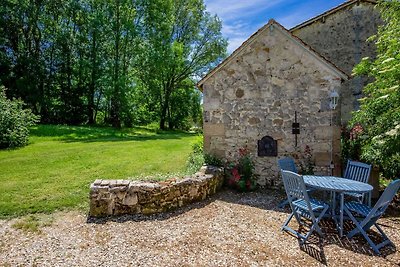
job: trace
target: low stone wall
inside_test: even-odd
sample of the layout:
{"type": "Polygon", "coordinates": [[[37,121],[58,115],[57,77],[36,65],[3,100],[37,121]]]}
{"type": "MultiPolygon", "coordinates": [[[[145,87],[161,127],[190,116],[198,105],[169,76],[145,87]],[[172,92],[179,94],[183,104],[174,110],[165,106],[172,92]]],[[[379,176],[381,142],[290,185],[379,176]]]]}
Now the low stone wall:
{"type": "Polygon", "coordinates": [[[150,214],[168,211],[196,201],[203,200],[207,197],[213,194],[222,186],[224,177],[223,169],[209,166],[203,166],[200,171],[192,176],[179,180],[169,180],[161,182],[130,181],[128,180],[96,180],[90,187],[90,216],[99,217],[112,215],[135,214],[150,214]]]}

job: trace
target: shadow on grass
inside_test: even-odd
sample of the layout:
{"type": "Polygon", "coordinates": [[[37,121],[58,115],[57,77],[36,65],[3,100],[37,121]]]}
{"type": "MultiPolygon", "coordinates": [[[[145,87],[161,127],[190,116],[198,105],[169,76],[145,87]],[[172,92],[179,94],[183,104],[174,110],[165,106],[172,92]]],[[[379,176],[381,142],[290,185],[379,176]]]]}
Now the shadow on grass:
{"type": "Polygon", "coordinates": [[[156,130],[144,127],[136,127],[132,128],[116,129],[109,127],[72,126],[41,125],[39,125],[30,129],[31,136],[44,137],[52,137],[58,140],[69,143],[70,142],[110,142],[133,141],[165,140],[174,139],[180,139],[184,137],[197,135],[196,134],[179,131],[164,131],[156,130]]]}

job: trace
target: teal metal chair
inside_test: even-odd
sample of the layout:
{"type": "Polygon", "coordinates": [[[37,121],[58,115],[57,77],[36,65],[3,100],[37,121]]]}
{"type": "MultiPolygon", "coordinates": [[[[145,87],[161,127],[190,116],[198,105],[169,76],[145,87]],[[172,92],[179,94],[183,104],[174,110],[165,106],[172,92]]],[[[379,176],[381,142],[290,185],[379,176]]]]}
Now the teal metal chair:
{"type": "MultiPolygon", "coordinates": [[[[371,165],[364,163],[348,160],[344,176],[344,178],[353,180],[365,183],[369,183],[368,182],[370,175],[371,169],[371,165]]],[[[370,193],[345,193],[345,195],[347,195],[357,199],[362,204],[365,200],[365,195],[368,195],[368,205],[371,206],[371,197],[370,193]]]]}
{"type": "Polygon", "coordinates": [[[360,234],[364,237],[375,252],[375,253],[380,254],[379,249],[383,247],[388,244],[393,244],[378,225],[377,220],[382,216],[399,189],[400,187],[400,179],[397,179],[389,184],[373,208],[358,202],[354,202],[345,203],[344,208],[345,213],[348,215],[355,225],[354,229],[348,233],[347,237],[352,238],[355,234],[360,234]],[[383,240],[380,244],[376,244],[368,237],[367,231],[374,225],[379,232],[383,240]]]}
{"type": "MultiPolygon", "coordinates": [[[[290,171],[296,173],[298,173],[295,163],[294,159],[290,157],[286,157],[278,160],[278,165],[280,170],[285,170],[290,171]]],[[[287,205],[289,204],[289,200],[285,199],[278,204],[278,208],[282,208],[287,205]]]]}
{"type": "Polygon", "coordinates": [[[287,231],[297,236],[301,240],[301,244],[305,243],[311,234],[315,231],[321,236],[323,236],[322,231],[318,224],[325,214],[329,207],[326,203],[315,199],[309,198],[304,181],[302,176],[290,171],[282,170],[282,178],[284,183],[285,189],[292,212],[284,223],[281,229],[283,231],[287,231]],[[301,234],[288,226],[288,225],[294,216],[300,225],[307,226],[306,221],[310,221],[311,223],[309,231],[305,235],[301,234]],[[317,213],[320,216],[316,217],[317,213]]]}
{"type": "Polygon", "coordinates": [[[294,159],[290,157],[286,157],[278,160],[278,165],[281,170],[285,170],[290,171],[296,173],[298,173],[295,163],[294,159]]]}

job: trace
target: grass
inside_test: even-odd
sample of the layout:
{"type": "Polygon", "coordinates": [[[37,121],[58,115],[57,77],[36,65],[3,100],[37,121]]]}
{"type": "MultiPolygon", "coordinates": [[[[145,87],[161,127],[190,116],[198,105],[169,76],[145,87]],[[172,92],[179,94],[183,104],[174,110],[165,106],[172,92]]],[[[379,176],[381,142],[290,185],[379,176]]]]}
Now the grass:
{"type": "Polygon", "coordinates": [[[22,230],[26,232],[41,233],[41,229],[42,227],[49,226],[53,223],[54,219],[51,215],[39,214],[41,215],[34,215],[32,214],[19,219],[18,220],[18,221],[13,224],[12,225],[13,228],[22,230]]]}
{"type": "Polygon", "coordinates": [[[88,208],[88,201],[89,185],[96,179],[125,179],[129,177],[135,179],[145,179],[149,176],[153,179],[160,179],[184,173],[186,161],[191,150],[191,143],[196,139],[196,135],[182,132],[159,132],[144,128],[136,128],[117,130],[111,128],[58,126],[40,125],[31,129],[30,145],[21,149],[0,151],[0,217],[5,218],[34,213],[47,213],[67,208],[88,208]]]}

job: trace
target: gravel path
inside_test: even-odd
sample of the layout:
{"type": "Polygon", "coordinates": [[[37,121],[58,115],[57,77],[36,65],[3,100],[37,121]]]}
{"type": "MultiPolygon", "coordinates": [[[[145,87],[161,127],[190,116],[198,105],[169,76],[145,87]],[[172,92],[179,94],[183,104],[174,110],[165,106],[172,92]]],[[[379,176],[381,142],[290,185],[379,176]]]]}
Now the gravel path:
{"type": "MultiPolygon", "coordinates": [[[[338,237],[330,221],[324,221],[323,229],[327,234],[323,240],[313,235],[311,239],[312,243],[304,247],[300,247],[295,237],[280,231],[280,227],[288,215],[288,211],[275,209],[281,197],[276,192],[266,191],[244,194],[235,193],[230,191],[222,191],[207,201],[195,204],[172,213],[148,217],[138,216],[129,216],[105,220],[88,220],[87,215],[77,212],[62,212],[53,214],[54,220],[50,226],[43,227],[39,233],[25,232],[11,226],[20,219],[0,221],[0,266],[321,266],[400,266],[400,253],[395,248],[387,247],[382,250],[384,256],[374,256],[364,239],[350,240],[338,237]]],[[[400,217],[388,217],[379,221],[396,246],[400,247],[400,217]]]]}

